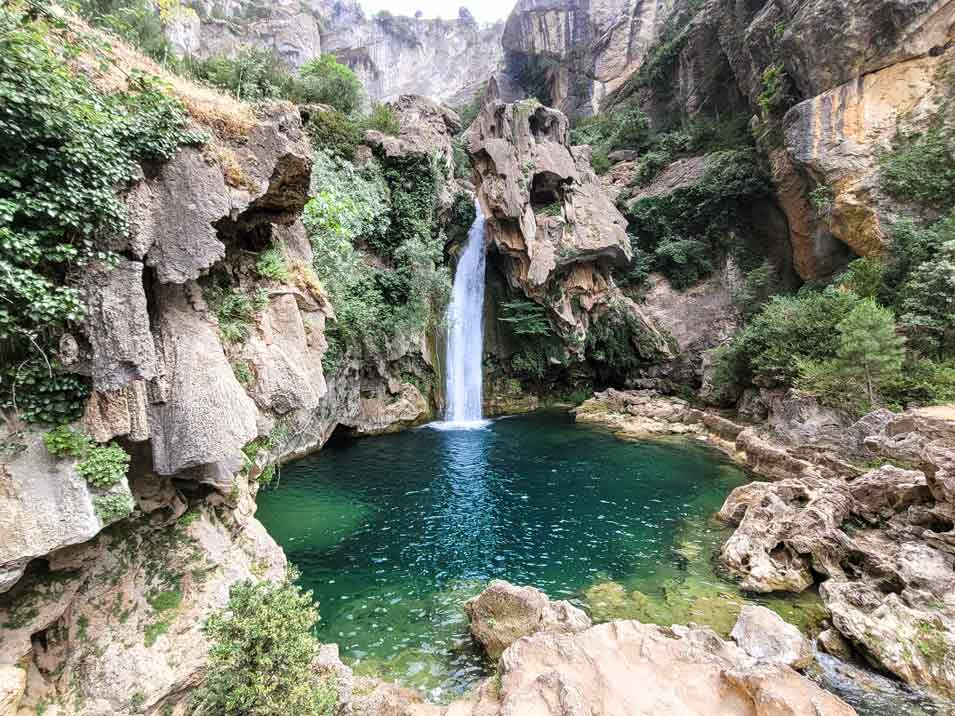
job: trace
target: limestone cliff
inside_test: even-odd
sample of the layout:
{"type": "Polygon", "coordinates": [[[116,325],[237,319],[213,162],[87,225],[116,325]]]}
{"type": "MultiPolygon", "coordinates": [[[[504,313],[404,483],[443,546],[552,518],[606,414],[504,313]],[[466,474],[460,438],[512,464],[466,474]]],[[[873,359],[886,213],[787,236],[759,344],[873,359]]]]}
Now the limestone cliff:
{"type": "Polygon", "coordinates": [[[770,160],[778,202],[788,221],[795,271],[805,280],[828,276],[844,265],[848,251],[864,256],[882,252],[888,225],[901,210],[911,211],[878,190],[879,157],[901,133],[921,131],[938,120],[942,105],[951,98],[951,49],[955,34],[955,5],[942,0],[918,2],[886,0],[874,4],[857,2],[735,3],[721,0],[698,7],[684,0],[669,3],[635,3],[623,8],[592,4],[520,2],[508,20],[503,39],[510,78],[524,84],[520,92],[537,92],[568,113],[585,116],[600,107],[605,111],[635,98],[660,127],[691,116],[756,115],[778,112],[779,128],[755,127],[770,160]],[[806,198],[814,188],[831,196],[822,211],[806,198]],[[768,91],[767,76],[780,85],[768,91]]]}
{"type": "Polygon", "coordinates": [[[630,75],[639,68],[650,49],[659,38],[661,29],[671,9],[671,0],[654,0],[578,2],[574,0],[519,0],[507,20],[502,39],[508,74],[527,94],[546,94],[552,105],[573,116],[584,116],[597,112],[605,97],[620,87],[630,75]]]}
{"type": "Polygon", "coordinates": [[[242,47],[252,46],[273,50],[294,69],[323,53],[330,53],[354,70],[373,102],[406,94],[424,95],[454,105],[470,101],[478,87],[501,68],[503,56],[501,48],[502,22],[481,26],[468,14],[446,19],[413,18],[382,13],[368,18],[358,3],[324,0],[302,3],[289,1],[265,3],[254,0],[240,0],[225,3],[208,0],[196,0],[187,4],[196,11],[170,23],[167,31],[178,52],[185,54],[234,56],[242,47]]]}

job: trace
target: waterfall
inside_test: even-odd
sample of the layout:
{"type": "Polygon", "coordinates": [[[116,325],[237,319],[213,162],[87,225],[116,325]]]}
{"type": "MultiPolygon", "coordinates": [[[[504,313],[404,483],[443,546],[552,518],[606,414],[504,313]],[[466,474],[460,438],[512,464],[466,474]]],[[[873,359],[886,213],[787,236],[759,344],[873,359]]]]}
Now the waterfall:
{"type": "Polygon", "coordinates": [[[448,422],[461,423],[480,421],[482,415],[483,309],[485,285],[485,271],[484,220],[479,203],[475,201],[476,217],[470,229],[464,250],[459,259],[455,273],[451,302],[447,313],[448,335],[446,354],[446,411],[445,418],[448,422]]]}

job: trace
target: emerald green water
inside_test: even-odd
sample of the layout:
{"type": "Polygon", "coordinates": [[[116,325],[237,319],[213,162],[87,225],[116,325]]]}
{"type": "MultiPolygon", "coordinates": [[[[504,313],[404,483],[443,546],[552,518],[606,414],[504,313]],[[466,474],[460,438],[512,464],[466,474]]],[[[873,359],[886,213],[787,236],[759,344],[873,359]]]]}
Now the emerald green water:
{"type": "MultiPolygon", "coordinates": [[[[461,604],[494,577],[536,586],[555,598],[570,599],[585,607],[597,621],[626,616],[664,624],[693,622],[709,624],[725,635],[732,626],[745,596],[714,572],[713,555],[725,532],[711,519],[729,491],[746,480],[742,472],[705,447],[687,442],[626,442],[598,430],[575,424],[565,413],[540,413],[490,422],[482,429],[445,431],[430,427],[327,447],[318,454],[284,467],[277,487],[260,494],[258,516],[302,573],[301,581],[320,601],[320,639],[339,643],[343,657],[361,671],[373,672],[428,692],[433,699],[449,698],[471,686],[487,669],[471,644],[461,604]]],[[[817,599],[808,594],[791,601],[764,601],[795,623],[809,624],[820,615],[817,599]]]]}

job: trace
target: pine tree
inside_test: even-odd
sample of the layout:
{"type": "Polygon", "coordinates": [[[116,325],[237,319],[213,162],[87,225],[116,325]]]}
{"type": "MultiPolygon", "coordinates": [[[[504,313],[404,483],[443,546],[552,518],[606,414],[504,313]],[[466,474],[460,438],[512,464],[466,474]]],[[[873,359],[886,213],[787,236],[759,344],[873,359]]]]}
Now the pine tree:
{"type": "Polygon", "coordinates": [[[905,355],[904,339],[897,335],[894,315],[891,310],[881,307],[871,298],[859,302],[838,325],[839,339],[836,356],[833,361],[836,372],[849,383],[863,384],[870,406],[876,402],[880,387],[900,375],[905,355]]]}

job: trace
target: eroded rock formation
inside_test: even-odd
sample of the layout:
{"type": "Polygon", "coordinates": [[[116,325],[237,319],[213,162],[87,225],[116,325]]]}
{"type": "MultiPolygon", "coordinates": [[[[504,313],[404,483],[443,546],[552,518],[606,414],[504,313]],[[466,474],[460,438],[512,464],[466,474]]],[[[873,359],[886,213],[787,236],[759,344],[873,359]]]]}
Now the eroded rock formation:
{"type": "Polygon", "coordinates": [[[306,3],[284,1],[264,4],[249,0],[231,0],[225,3],[208,0],[192,0],[185,11],[167,25],[167,35],[180,54],[234,56],[245,47],[258,47],[273,51],[293,69],[328,52],[353,69],[373,102],[407,94],[423,95],[455,105],[470,101],[479,87],[503,66],[501,40],[504,22],[481,26],[469,15],[443,19],[412,18],[383,12],[367,17],[359,3],[318,0],[306,3]]]}
{"type": "Polygon", "coordinates": [[[745,428],[724,418],[693,411],[683,401],[646,394],[606,391],[577,409],[577,419],[607,425],[623,438],[671,434],[703,435],[768,481],[751,482],[735,489],[727,498],[718,517],[736,529],[721,548],[720,561],[745,589],[758,592],[801,591],[818,582],[834,628],[822,642],[827,650],[845,657],[848,649],[913,686],[928,689],[946,698],[953,695],[952,663],[955,652],[955,609],[953,602],[955,511],[948,486],[955,464],[955,413],[951,406],[914,409],[898,415],[881,409],[841,429],[838,436],[826,431],[807,432],[804,421],[798,431],[793,424],[820,411],[783,411],[762,426],[745,428]],[[875,459],[885,464],[874,468],[864,466],[875,459]]]}
{"type": "Polygon", "coordinates": [[[596,113],[603,99],[621,86],[632,73],[637,70],[656,41],[672,6],[671,2],[603,0],[591,2],[540,0],[520,0],[509,15],[502,37],[508,72],[527,93],[544,87],[553,106],[571,115],[582,116],[596,113]]]}
{"type": "Polygon", "coordinates": [[[665,336],[645,316],[639,306],[616,289],[610,269],[627,264],[632,256],[624,218],[612,204],[591,169],[589,147],[568,146],[568,120],[564,114],[532,100],[510,103],[499,100],[496,82],[492,82],[482,111],[464,136],[467,149],[474,161],[478,197],[486,217],[486,231],[492,259],[500,263],[510,289],[546,307],[568,353],[582,360],[589,327],[607,312],[620,314],[637,327],[632,333],[633,349],[648,356],[669,351],[665,336]]]}

